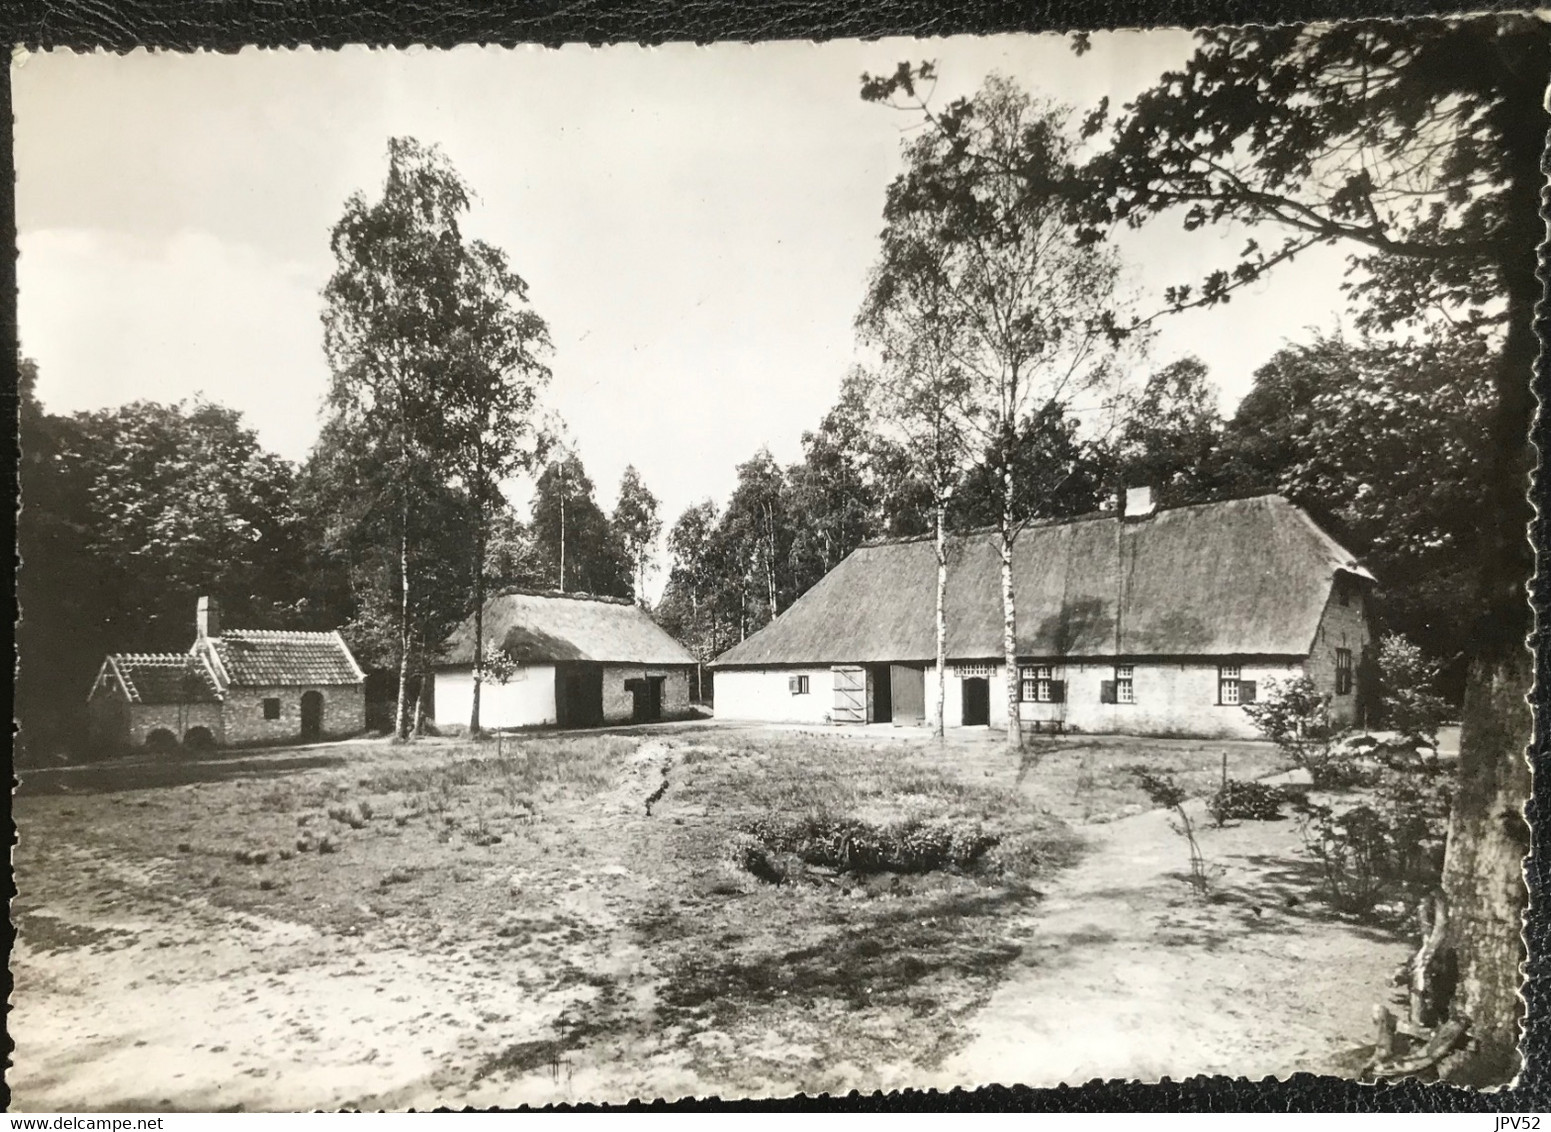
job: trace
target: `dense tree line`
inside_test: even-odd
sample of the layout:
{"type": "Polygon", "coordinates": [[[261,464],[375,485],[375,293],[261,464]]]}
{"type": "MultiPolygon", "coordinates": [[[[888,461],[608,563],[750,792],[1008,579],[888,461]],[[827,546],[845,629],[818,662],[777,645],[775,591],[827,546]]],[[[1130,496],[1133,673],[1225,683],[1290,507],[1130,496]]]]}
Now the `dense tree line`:
{"type": "MultiPolygon", "coordinates": [[[[47,414],[35,394],[36,367],[23,362],[20,421],[24,506],[18,520],[20,621],[17,708],[24,748],[41,754],[79,742],[86,694],[105,653],[185,650],[192,641],[195,601],[207,593],[222,600],[226,625],[247,628],[341,629],[367,669],[398,670],[396,544],[332,482],[341,454],[313,455],[299,466],[265,450],[235,410],[201,401],[170,405],[144,402],[81,414],[47,414]]],[[[484,530],[482,587],[490,592],[509,587],[548,591],[559,589],[560,529],[545,529],[537,517],[555,509],[554,464],[543,472],[529,522],[501,496],[481,528],[470,494],[457,483],[428,481],[416,487],[423,501],[412,533],[414,575],[424,579],[424,598],[412,625],[412,677],[435,659],[433,646],[474,609],[476,583],[468,550],[484,530]]],[[[636,598],[628,529],[602,515],[580,460],[573,456],[566,495],[579,520],[564,531],[569,563],[565,589],[636,598]]]]}
{"type": "Polygon", "coordinates": [[[538,407],[547,372],[547,330],[502,251],[460,234],[471,193],[439,152],[402,137],[390,141],[388,175],[378,196],[352,195],[331,237],[337,268],[323,295],[325,345],[332,376],[318,443],[300,467],[265,451],[235,411],[202,401],[172,405],[140,402],[97,412],[52,416],[38,403],[35,366],[23,360],[20,400],[21,479],[25,502],[19,521],[20,666],[16,699],[24,746],[41,753],[78,743],[89,682],[106,652],[184,650],[190,644],[197,596],[217,596],[235,627],[341,629],[365,667],[397,673],[396,732],[409,734],[440,645],[457,622],[480,611],[484,594],[508,586],[636,597],[651,566],[658,504],[633,467],[625,471],[614,516],[604,516],[579,457],[555,451],[554,428],[538,407]],[[523,475],[537,478],[531,518],[524,522],[506,497],[507,486],[523,475]]]}

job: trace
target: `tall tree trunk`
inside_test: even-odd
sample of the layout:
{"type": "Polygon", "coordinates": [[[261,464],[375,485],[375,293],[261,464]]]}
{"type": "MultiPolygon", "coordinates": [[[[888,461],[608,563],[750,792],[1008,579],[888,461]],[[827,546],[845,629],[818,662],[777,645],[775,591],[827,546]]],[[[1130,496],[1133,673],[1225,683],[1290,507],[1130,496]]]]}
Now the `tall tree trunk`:
{"type": "Polygon", "coordinates": [[[474,663],[472,677],[471,715],[469,727],[471,736],[478,736],[481,730],[480,712],[481,708],[482,672],[484,657],[483,618],[483,606],[485,598],[484,579],[484,555],[485,511],[482,499],[476,499],[475,504],[475,537],[473,571],[474,591],[474,663]]]}
{"type": "Polygon", "coordinates": [[[413,729],[414,735],[422,735],[426,734],[427,711],[432,679],[430,672],[424,671],[421,675],[415,702],[413,729]]]}
{"type": "Polygon", "coordinates": [[[946,502],[940,489],[935,508],[936,536],[935,541],[937,570],[935,635],[936,651],[936,700],[932,721],[933,734],[942,740],[945,736],[946,657],[947,647],[946,618],[947,569],[946,550],[946,502]]]}
{"type": "Polygon", "coordinates": [[[398,694],[395,723],[395,734],[401,740],[408,739],[410,732],[410,703],[408,693],[411,637],[409,608],[410,604],[408,518],[407,499],[401,504],[400,552],[399,556],[400,578],[400,603],[399,632],[400,654],[398,678],[398,694]]]}
{"type": "Polygon", "coordinates": [[[1008,741],[1011,746],[1021,749],[1023,740],[1019,707],[1019,683],[1017,677],[1017,651],[1015,598],[1012,565],[1012,479],[1010,461],[1002,469],[1002,494],[999,530],[999,548],[1004,619],[1003,628],[1003,645],[1007,717],[1006,724],[1008,741]]]}
{"type": "Polygon", "coordinates": [[[770,622],[774,621],[777,615],[777,591],[775,570],[776,546],[773,512],[773,508],[768,508],[766,517],[767,533],[766,576],[770,622]]]}
{"type": "Polygon", "coordinates": [[[1525,587],[1535,568],[1527,528],[1534,515],[1525,496],[1534,462],[1529,436],[1534,407],[1532,384],[1539,347],[1533,314],[1544,289],[1535,276],[1535,250],[1547,235],[1539,212],[1546,198],[1546,180],[1540,164],[1548,127],[1540,100],[1545,81],[1539,59],[1529,60],[1493,113],[1504,144],[1516,222],[1504,244],[1507,250],[1500,271],[1509,300],[1506,334],[1498,371],[1490,453],[1492,498],[1483,529],[1484,614],[1474,641],[1463,714],[1456,794],[1450,816],[1443,881],[1449,921],[1442,947],[1452,954],[1459,975],[1449,1015],[1470,1019],[1468,1047],[1439,1065],[1442,1079],[1476,1087],[1506,1083],[1519,1072],[1524,912],[1528,902],[1522,863],[1531,840],[1524,814],[1532,783],[1527,753],[1534,723],[1527,700],[1533,681],[1533,665],[1525,640],[1533,623],[1525,587]]]}
{"type": "Polygon", "coordinates": [[[1443,888],[1450,924],[1442,948],[1451,954],[1457,977],[1449,1015],[1469,1019],[1469,1046],[1440,1067],[1440,1076],[1456,1083],[1479,1087],[1509,1082],[1521,1069],[1519,1046],[1523,1007],[1519,996],[1525,952],[1522,934],[1527,892],[1522,865],[1531,837],[1523,812],[1530,791],[1530,767],[1526,756],[1533,720],[1525,698],[1531,687],[1531,660],[1526,652],[1518,657],[1474,662],[1466,691],[1457,790],[1449,821],[1443,888]]]}

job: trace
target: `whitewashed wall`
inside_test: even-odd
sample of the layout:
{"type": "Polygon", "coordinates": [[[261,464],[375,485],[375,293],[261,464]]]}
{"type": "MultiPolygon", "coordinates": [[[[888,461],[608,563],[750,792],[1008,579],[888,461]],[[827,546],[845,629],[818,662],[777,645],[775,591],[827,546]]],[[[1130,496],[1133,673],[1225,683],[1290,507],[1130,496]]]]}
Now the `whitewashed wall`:
{"type": "MultiPolygon", "coordinates": [[[[556,723],[555,672],[554,666],[536,665],[520,668],[507,684],[481,683],[481,726],[488,728],[521,727],[556,723]]],[[[471,668],[444,668],[437,671],[435,678],[435,712],[438,725],[467,727],[471,714],[473,681],[471,668]]]]}
{"type": "Polygon", "coordinates": [[[810,668],[748,669],[717,669],[714,679],[714,712],[717,719],[756,721],[823,723],[828,722],[834,703],[833,675],[829,667],[810,668]],[[791,694],[788,678],[800,675],[809,676],[808,694],[791,694]]]}
{"type": "MultiPolygon", "coordinates": [[[[1081,732],[1147,735],[1174,735],[1209,738],[1257,738],[1261,736],[1240,706],[1218,703],[1219,666],[1214,663],[1134,663],[1133,672],[1134,702],[1109,704],[1100,701],[1101,683],[1114,679],[1114,664],[1077,664],[1054,665],[1053,677],[1067,680],[1067,700],[1064,704],[1020,703],[1020,716],[1026,722],[1064,719],[1068,727],[1081,732]]],[[[1269,679],[1285,680],[1303,674],[1301,664],[1242,664],[1241,679],[1256,681],[1263,692],[1269,679]]]]}
{"type": "MultiPolygon", "coordinates": [[[[963,678],[960,665],[949,662],[946,676],[944,722],[946,728],[963,726],[963,678]]],[[[989,727],[1004,728],[1007,720],[1006,689],[1004,678],[1004,665],[992,664],[988,678],[989,694],[989,727]]],[[[935,663],[927,668],[925,675],[925,694],[927,717],[929,722],[934,711],[937,694],[937,677],[935,663]]]]}

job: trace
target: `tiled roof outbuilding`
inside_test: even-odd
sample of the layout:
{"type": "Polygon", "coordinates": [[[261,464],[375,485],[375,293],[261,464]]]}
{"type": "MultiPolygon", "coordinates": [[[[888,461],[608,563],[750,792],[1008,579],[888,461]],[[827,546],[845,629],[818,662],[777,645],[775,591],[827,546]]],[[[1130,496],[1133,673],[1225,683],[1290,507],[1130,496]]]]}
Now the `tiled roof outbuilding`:
{"type": "Polygon", "coordinates": [[[213,656],[213,665],[224,686],[257,687],[352,685],[362,683],[364,675],[338,632],[247,630],[227,630],[219,636],[198,640],[191,651],[195,656],[203,652],[213,656]]]}

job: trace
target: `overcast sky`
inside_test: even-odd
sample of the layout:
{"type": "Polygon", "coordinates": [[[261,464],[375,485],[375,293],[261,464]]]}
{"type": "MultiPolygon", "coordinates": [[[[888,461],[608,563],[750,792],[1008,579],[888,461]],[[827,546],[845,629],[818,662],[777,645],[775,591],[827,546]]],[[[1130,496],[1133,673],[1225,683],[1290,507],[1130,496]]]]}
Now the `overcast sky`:
{"type": "MultiPolygon", "coordinates": [[[[467,228],[508,251],[554,335],[552,403],[565,418],[607,510],[624,466],[633,462],[662,501],[665,523],[706,495],[724,503],[739,464],[763,444],[787,462],[831,403],[855,353],[853,325],[908,118],[858,98],[858,76],[910,59],[935,58],[943,75],[937,99],[971,92],[991,70],[1079,108],[1129,98],[1187,55],[1189,40],[1179,32],[1101,34],[1081,59],[1057,36],[1014,36],[918,41],[401,52],[364,49],[203,55],[33,55],[14,71],[21,346],[40,365],[39,397],[54,412],[201,395],[239,409],[269,447],[300,461],[314,442],[327,371],[321,347],[320,291],[332,269],[327,234],[351,191],[377,192],[385,173],[387,137],[404,133],[439,145],[479,195],[467,228]]],[[[1152,365],[1193,352],[1206,361],[1230,412],[1256,369],[1285,341],[1338,325],[1344,255],[1328,248],[1302,258],[1224,308],[1164,319],[1152,365]]],[[[1167,286],[1234,258],[1244,233],[1183,233],[1171,223],[1124,245],[1145,307],[1167,286]]]]}

